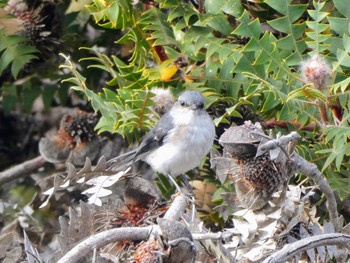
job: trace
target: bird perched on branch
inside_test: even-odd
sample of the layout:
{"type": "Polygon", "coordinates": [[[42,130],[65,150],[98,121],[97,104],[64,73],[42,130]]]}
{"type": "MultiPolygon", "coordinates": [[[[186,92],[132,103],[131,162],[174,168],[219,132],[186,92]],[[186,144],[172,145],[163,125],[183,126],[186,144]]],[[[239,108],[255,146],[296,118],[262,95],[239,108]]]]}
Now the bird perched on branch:
{"type": "Polygon", "coordinates": [[[178,100],[166,114],[162,116],[159,121],[144,138],[136,149],[112,159],[107,162],[111,165],[108,170],[117,168],[118,170],[122,169],[136,161],[142,160],[148,163],[154,170],[167,176],[175,185],[179,189],[173,178],[197,167],[202,159],[209,151],[213,143],[215,135],[215,126],[209,115],[204,108],[204,98],[199,92],[193,91],[185,91],[179,96],[178,100]]]}

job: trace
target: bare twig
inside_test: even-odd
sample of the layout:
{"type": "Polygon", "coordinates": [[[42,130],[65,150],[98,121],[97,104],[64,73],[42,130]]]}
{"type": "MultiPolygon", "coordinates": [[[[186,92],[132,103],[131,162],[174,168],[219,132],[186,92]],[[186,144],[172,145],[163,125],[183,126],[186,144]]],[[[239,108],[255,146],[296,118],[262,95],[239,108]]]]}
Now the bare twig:
{"type": "Polygon", "coordinates": [[[42,156],[38,156],[38,157],[15,166],[8,169],[0,173],[0,185],[9,182],[23,176],[31,175],[29,173],[38,169],[43,166],[46,162],[46,161],[42,156]]]}
{"type": "Polygon", "coordinates": [[[214,240],[224,240],[230,238],[234,235],[233,233],[225,232],[218,232],[214,233],[210,232],[211,233],[192,233],[193,239],[196,240],[205,240],[209,239],[214,240]]]}
{"type": "Polygon", "coordinates": [[[292,132],[288,135],[286,135],[281,137],[277,139],[273,139],[268,141],[260,146],[259,145],[259,150],[262,151],[266,151],[270,150],[275,149],[282,146],[288,144],[286,143],[298,141],[301,137],[297,132],[292,132]]]}
{"type": "Polygon", "coordinates": [[[349,246],[350,242],[350,235],[341,234],[337,233],[333,233],[329,234],[325,234],[308,237],[287,245],[282,249],[273,254],[264,260],[263,263],[274,263],[283,262],[301,252],[317,247],[321,246],[338,245],[342,245],[349,246]]]}
{"type": "Polygon", "coordinates": [[[288,121],[282,121],[270,120],[263,123],[264,126],[270,129],[271,128],[279,127],[283,128],[287,128],[288,126],[292,126],[297,128],[298,129],[306,131],[314,131],[315,127],[315,124],[311,124],[304,126],[303,124],[295,122],[288,121]]]}
{"type": "Polygon", "coordinates": [[[292,157],[292,164],[295,171],[301,173],[305,175],[312,180],[318,185],[320,190],[324,193],[327,199],[327,207],[329,211],[330,216],[330,220],[334,226],[336,231],[339,231],[341,227],[338,222],[338,216],[336,199],[334,193],[328,183],[324,178],[322,174],[318,169],[316,165],[307,161],[298,154],[294,153],[292,157]]]}
{"type": "Polygon", "coordinates": [[[58,263],[73,263],[77,262],[90,253],[95,249],[97,249],[110,243],[125,240],[146,240],[152,232],[157,230],[152,226],[145,227],[129,227],[112,229],[98,233],[84,240],[78,244],[73,248],[58,261],[58,263]]]}

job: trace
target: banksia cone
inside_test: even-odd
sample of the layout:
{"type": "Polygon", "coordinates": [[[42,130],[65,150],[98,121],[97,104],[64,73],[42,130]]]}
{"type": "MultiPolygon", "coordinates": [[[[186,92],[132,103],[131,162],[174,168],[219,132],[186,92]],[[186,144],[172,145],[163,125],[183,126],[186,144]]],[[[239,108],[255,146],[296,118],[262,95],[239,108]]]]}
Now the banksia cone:
{"type": "Polygon", "coordinates": [[[64,14],[58,11],[57,4],[49,1],[35,1],[29,5],[24,0],[9,0],[4,9],[9,13],[14,16],[17,20],[21,22],[21,29],[15,34],[26,37],[30,42],[26,44],[37,48],[40,52],[40,59],[44,61],[56,54],[57,54],[58,48],[60,44],[59,38],[62,30],[62,17],[64,14]]]}
{"type": "Polygon", "coordinates": [[[224,167],[228,178],[235,184],[236,193],[240,206],[254,210],[261,209],[270,200],[271,196],[285,184],[288,178],[285,168],[285,158],[272,160],[269,152],[259,153],[258,148],[260,142],[267,141],[267,137],[259,125],[247,122],[241,126],[230,127],[220,138],[219,142],[224,148],[223,155],[224,159],[221,163],[224,167]]]}
{"type": "Polygon", "coordinates": [[[77,165],[84,164],[86,157],[95,158],[99,151],[99,142],[95,133],[94,128],[98,120],[97,116],[91,113],[84,112],[76,109],[73,113],[64,115],[61,120],[60,127],[58,134],[41,139],[39,143],[39,152],[48,162],[59,163],[66,161],[69,156],[73,158],[72,162],[77,165]]]}
{"type": "Polygon", "coordinates": [[[51,33],[43,30],[45,26],[43,23],[44,17],[41,16],[41,12],[44,5],[40,5],[36,8],[29,8],[27,4],[20,0],[10,0],[5,8],[5,10],[16,17],[17,19],[21,20],[24,28],[19,34],[28,38],[34,43],[35,43],[37,39],[41,36],[46,36],[51,33]]]}
{"type": "Polygon", "coordinates": [[[96,135],[94,128],[96,124],[98,119],[96,115],[82,111],[77,110],[72,114],[68,114],[64,116],[61,120],[60,128],[59,132],[61,136],[67,137],[67,139],[71,140],[74,145],[79,144],[83,142],[88,142],[92,140],[96,135]]]}

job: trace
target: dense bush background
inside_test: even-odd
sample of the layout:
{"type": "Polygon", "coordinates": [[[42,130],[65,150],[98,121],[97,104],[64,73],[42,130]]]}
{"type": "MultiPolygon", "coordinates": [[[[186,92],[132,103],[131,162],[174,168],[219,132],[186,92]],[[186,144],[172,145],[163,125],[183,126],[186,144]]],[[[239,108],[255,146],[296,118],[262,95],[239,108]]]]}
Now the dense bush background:
{"type": "MultiPolygon", "coordinates": [[[[234,122],[241,124],[243,120],[258,120],[275,135],[279,132],[286,134],[296,130],[302,137],[295,150],[309,161],[317,165],[339,198],[339,209],[349,221],[350,176],[349,163],[350,145],[349,110],[350,56],[350,7],[346,0],[317,1],[297,0],[238,0],[184,1],[170,0],[148,1],[111,0],[77,1],[2,1],[0,12],[0,153],[0,165],[2,169],[38,156],[38,142],[48,130],[59,125],[59,117],[53,118],[54,112],[64,113],[64,109],[76,107],[99,114],[95,131],[102,135],[119,134],[131,144],[138,142],[160,117],[154,106],[154,88],[169,89],[176,97],[183,89],[198,90],[205,96],[206,106],[217,126],[218,138],[225,127],[234,122]]],[[[55,225],[57,215],[65,214],[68,206],[51,204],[51,208],[37,209],[41,201],[38,178],[31,176],[6,184],[1,189],[0,223],[4,230],[16,217],[24,228],[26,220],[33,220],[31,232],[34,243],[47,244],[52,237],[47,224],[55,225]],[[30,216],[23,209],[34,209],[30,216]]],[[[204,165],[200,173],[214,182],[213,172],[204,165]]],[[[308,186],[309,182],[300,175],[291,182],[308,186]]],[[[326,211],[319,210],[320,217],[327,218],[326,211]]],[[[213,221],[223,223],[218,214],[213,221]]],[[[72,193],[71,200],[79,200],[72,193]]]]}

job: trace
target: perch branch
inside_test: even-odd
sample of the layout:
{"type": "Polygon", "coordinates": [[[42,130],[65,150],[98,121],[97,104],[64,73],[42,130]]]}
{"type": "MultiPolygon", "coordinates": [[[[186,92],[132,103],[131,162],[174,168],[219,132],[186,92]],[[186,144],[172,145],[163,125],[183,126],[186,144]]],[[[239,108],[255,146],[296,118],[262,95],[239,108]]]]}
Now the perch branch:
{"type": "Polygon", "coordinates": [[[181,195],[176,196],[174,200],[164,216],[165,219],[179,220],[182,216],[188,204],[188,200],[183,194],[179,194],[181,195]]]}
{"type": "Polygon", "coordinates": [[[215,240],[225,240],[232,237],[234,235],[233,233],[225,232],[218,232],[214,233],[210,232],[211,233],[192,233],[193,239],[196,240],[200,241],[201,240],[208,240],[206,239],[215,240]]]}
{"type": "Polygon", "coordinates": [[[112,229],[98,233],[84,240],[78,244],[62,257],[57,263],[73,263],[78,262],[84,257],[89,254],[95,249],[97,249],[110,243],[125,240],[146,240],[149,236],[155,229],[153,226],[149,226],[145,227],[129,227],[112,229]]]}
{"type": "MultiPolygon", "coordinates": [[[[94,251],[92,250],[98,249],[110,243],[125,240],[146,240],[151,233],[161,232],[158,226],[148,226],[146,227],[129,227],[112,229],[101,232],[94,235],[82,241],[74,247],[59,260],[58,263],[73,263],[77,262],[87,255],[94,251]]],[[[176,220],[180,219],[186,208],[187,204],[186,196],[179,194],[174,200],[164,217],[164,218],[176,220]]]]}
{"type": "Polygon", "coordinates": [[[308,237],[287,245],[264,260],[263,263],[273,263],[284,262],[288,259],[296,255],[297,254],[310,249],[321,246],[338,245],[344,245],[349,246],[350,242],[350,235],[341,234],[337,233],[333,233],[329,234],[325,234],[308,237]]]}
{"type": "Polygon", "coordinates": [[[32,171],[36,170],[43,166],[46,162],[46,160],[41,156],[39,156],[35,158],[10,168],[0,173],[0,185],[4,185],[3,184],[11,181],[23,176],[29,175],[32,171]]]}
{"type": "Polygon", "coordinates": [[[314,124],[310,124],[306,126],[305,126],[300,123],[294,122],[288,121],[290,122],[284,121],[282,121],[270,120],[263,123],[265,127],[270,128],[268,129],[277,127],[286,128],[289,126],[291,126],[295,127],[300,130],[308,131],[312,131],[311,132],[315,130],[315,126],[314,124]]]}

